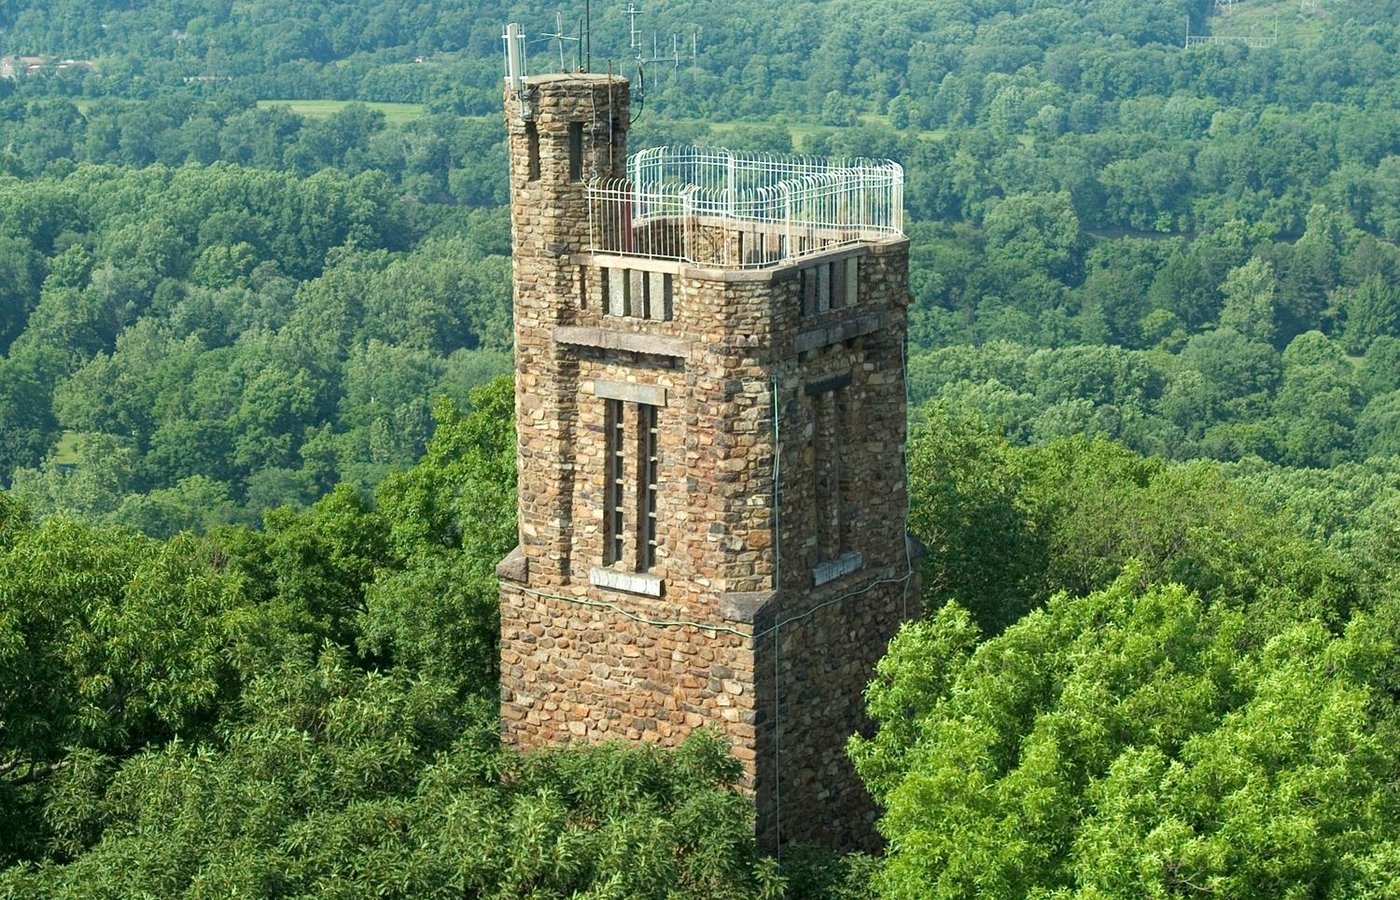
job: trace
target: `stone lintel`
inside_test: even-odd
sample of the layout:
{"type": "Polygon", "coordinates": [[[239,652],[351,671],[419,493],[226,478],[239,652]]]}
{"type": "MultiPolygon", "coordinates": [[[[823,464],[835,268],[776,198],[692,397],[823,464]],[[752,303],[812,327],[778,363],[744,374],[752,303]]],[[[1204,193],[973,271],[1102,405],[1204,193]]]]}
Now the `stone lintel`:
{"type": "Polygon", "coordinates": [[[725,620],[736,623],[753,624],[760,616],[765,608],[777,598],[777,592],[769,590],[753,592],[734,592],[722,594],[720,598],[720,611],[725,620]]]}
{"type": "Polygon", "coordinates": [[[553,332],[553,340],[557,343],[595,347],[603,349],[619,350],[649,355],[682,358],[688,358],[691,351],[691,342],[685,340],[631,332],[623,332],[600,328],[577,326],[557,326],[553,332]]]}
{"type": "Polygon", "coordinates": [[[862,242],[853,244],[845,244],[799,257],[785,264],[786,268],[801,269],[866,255],[871,252],[871,248],[876,245],[869,242],[862,242]]]}
{"type": "Polygon", "coordinates": [[[598,253],[574,253],[570,261],[576,265],[584,265],[602,268],[620,268],[641,271],[667,273],[678,275],[683,271],[684,264],[676,260],[656,259],[648,257],[598,253]]]}
{"type": "Polygon", "coordinates": [[[879,331],[882,326],[882,317],[877,314],[868,314],[859,317],[837,321],[821,327],[800,333],[794,338],[794,350],[799,353],[806,352],[879,331]]]}
{"type": "Polygon", "coordinates": [[[865,245],[872,255],[882,255],[905,250],[910,246],[911,240],[906,236],[901,235],[890,237],[879,241],[871,242],[865,245]]]}
{"type": "Polygon", "coordinates": [[[723,283],[768,283],[778,280],[787,267],[743,269],[711,268],[692,266],[682,270],[682,277],[687,280],[723,283]]]}
{"type": "Polygon", "coordinates": [[[859,571],[863,566],[863,557],[859,552],[851,551],[831,560],[819,564],[812,569],[814,586],[820,586],[848,574],[859,571]]]}
{"type": "Polygon", "coordinates": [[[594,395],[600,398],[663,407],[667,404],[667,389],[658,386],[644,385],[599,380],[594,382],[594,395]]]}
{"type": "Polygon", "coordinates": [[[606,568],[595,567],[590,570],[590,583],[595,586],[654,597],[662,597],[663,583],[659,577],[644,573],[632,573],[606,568]]]}
{"type": "Polygon", "coordinates": [[[853,381],[852,373],[847,372],[809,384],[805,388],[805,393],[809,396],[817,396],[845,388],[851,385],[853,381]]]}
{"type": "Polygon", "coordinates": [[[521,547],[517,546],[496,566],[496,574],[499,579],[525,584],[528,579],[528,558],[524,553],[521,547]]]}

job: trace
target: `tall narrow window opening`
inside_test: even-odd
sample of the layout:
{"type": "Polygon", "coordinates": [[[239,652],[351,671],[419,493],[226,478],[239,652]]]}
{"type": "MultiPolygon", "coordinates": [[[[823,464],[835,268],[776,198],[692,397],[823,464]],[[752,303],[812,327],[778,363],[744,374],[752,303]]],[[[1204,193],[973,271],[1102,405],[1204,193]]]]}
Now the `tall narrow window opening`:
{"type": "Polygon", "coordinates": [[[846,272],[847,261],[843,259],[831,262],[830,287],[830,308],[835,309],[841,308],[847,305],[846,296],[847,281],[846,272]]]}
{"type": "Polygon", "coordinates": [[[611,565],[622,561],[624,549],[625,523],[624,511],[625,471],[624,411],[622,400],[606,400],[606,435],[605,536],[604,565],[611,565]]]}
{"type": "Polygon", "coordinates": [[[569,180],[573,182],[581,181],[583,177],[583,122],[571,122],[568,127],[569,180]]]}
{"type": "Polygon", "coordinates": [[[842,510],[840,426],[841,405],[837,397],[838,391],[832,390],[813,397],[815,425],[814,444],[815,453],[814,478],[814,495],[817,515],[818,559],[823,560],[835,559],[841,554],[842,510]]]}
{"type": "Polygon", "coordinates": [[[659,451],[658,407],[652,404],[627,402],[619,399],[607,399],[605,411],[605,444],[604,542],[603,565],[618,566],[641,573],[649,572],[656,564],[658,543],[659,451]]]}
{"type": "Polygon", "coordinates": [[[536,182],[540,176],[540,146],[538,129],[536,123],[529,120],[526,124],[527,156],[527,180],[536,182]]]}
{"type": "Polygon", "coordinates": [[[657,546],[657,510],[659,461],[658,452],[657,407],[646,404],[639,404],[639,429],[643,438],[640,458],[642,462],[642,475],[640,482],[642,500],[639,519],[642,527],[639,542],[638,571],[648,571],[655,565],[657,546]]]}
{"type": "Polygon", "coordinates": [[[836,560],[851,549],[853,524],[846,505],[851,498],[852,486],[843,465],[848,435],[846,431],[849,416],[847,388],[852,382],[851,374],[842,374],[808,385],[805,391],[810,399],[813,419],[811,487],[814,513],[814,564],[836,560]]]}

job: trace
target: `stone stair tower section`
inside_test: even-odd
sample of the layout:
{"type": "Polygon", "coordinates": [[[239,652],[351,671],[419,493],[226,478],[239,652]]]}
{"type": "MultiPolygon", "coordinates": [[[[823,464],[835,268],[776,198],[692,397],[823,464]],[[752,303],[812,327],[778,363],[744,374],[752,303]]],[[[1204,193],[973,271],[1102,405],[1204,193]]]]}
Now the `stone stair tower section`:
{"type": "MultiPolygon", "coordinates": [[[[906,334],[908,242],[899,232],[862,237],[847,229],[829,246],[768,223],[700,205],[691,189],[647,207],[626,181],[629,84],[608,74],[530,76],[506,91],[513,253],[520,546],[498,566],[501,591],[501,712],[503,741],[519,750],[572,741],[624,740],[674,746],[702,727],[726,738],[756,803],[759,842],[771,850],[798,839],[838,848],[873,846],[875,810],[844,754],[848,737],[865,726],[862,693],[895,630],[918,611],[917,560],[906,537],[904,339],[906,334]]],[[[814,177],[814,184],[843,184],[839,175],[814,177]]]]}
{"type": "Polygon", "coordinates": [[[568,261],[588,245],[586,186],[591,179],[621,176],[625,164],[630,95],[626,80],[596,75],[567,75],[525,78],[523,91],[506,99],[514,276],[513,311],[514,315],[520,509],[522,547],[539,577],[558,585],[568,580],[572,563],[572,527],[570,502],[575,472],[578,377],[577,354],[553,341],[554,329],[572,322],[575,269],[568,261]]]}

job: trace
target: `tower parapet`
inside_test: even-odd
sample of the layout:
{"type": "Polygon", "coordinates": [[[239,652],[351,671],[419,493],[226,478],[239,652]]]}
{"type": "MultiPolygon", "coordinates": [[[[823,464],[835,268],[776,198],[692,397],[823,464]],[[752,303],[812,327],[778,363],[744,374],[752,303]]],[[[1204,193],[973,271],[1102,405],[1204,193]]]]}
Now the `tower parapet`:
{"type": "Polygon", "coordinates": [[[600,253],[616,253],[682,261],[699,266],[726,268],[763,268],[790,263],[837,248],[902,237],[903,169],[890,160],[831,160],[814,157],[735,153],[725,148],[661,147],[642,151],[629,158],[627,180],[609,179],[592,182],[589,188],[590,250],[600,253]]]}
{"type": "Polygon", "coordinates": [[[699,727],[715,728],[728,738],[757,802],[759,838],[769,847],[797,838],[836,846],[869,845],[875,811],[844,754],[846,739],[863,724],[863,691],[898,624],[917,611],[918,592],[906,536],[904,348],[909,244],[900,231],[902,173],[895,164],[753,157],[718,151],[647,151],[626,159],[627,83],[618,77],[560,75],[526,79],[505,98],[511,162],[521,547],[500,566],[503,737],[514,746],[616,738],[674,744],[699,727]]]}

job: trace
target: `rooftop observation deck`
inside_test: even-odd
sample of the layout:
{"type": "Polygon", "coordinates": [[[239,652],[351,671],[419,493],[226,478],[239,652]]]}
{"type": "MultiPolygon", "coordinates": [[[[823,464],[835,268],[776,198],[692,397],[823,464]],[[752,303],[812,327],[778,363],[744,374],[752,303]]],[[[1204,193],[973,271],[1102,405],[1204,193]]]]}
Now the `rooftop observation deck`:
{"type": "Polygon", "coordinates": [[[903,236],[903,168],[893,161],[735,153],[724,148],[666,147],[644,150],[628,157],[628,179],[595,180],[588,185],[590,252],[677,261],[704,268],[745,269],[776,267],[844,246],[886,240],[903,236]]]}

